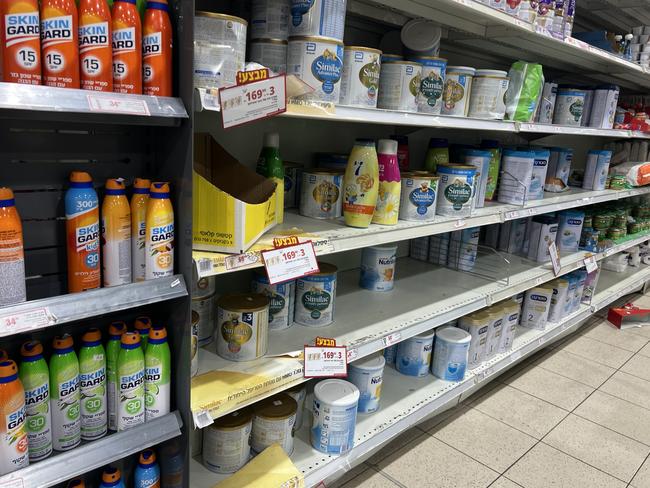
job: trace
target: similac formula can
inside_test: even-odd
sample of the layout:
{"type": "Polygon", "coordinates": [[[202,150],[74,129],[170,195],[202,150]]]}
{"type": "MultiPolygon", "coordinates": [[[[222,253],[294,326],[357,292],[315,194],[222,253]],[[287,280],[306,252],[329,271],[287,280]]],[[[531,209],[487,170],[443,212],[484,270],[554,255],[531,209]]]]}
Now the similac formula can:
{"type": "Polygon", "coordinates": [[[503,353],[509,351],[512,347],[513,341],[516,334],[516,329],[520,319],[520,304],[517,303],[511,300],[502,301],[501,309],[503,316],[503,321],[501,339],[499,346],[498,352],[503,353]]]}
{"type": "Polygon", "coordinates": [[[492,316],[485,311],[480,311],[460,318],[459,327],[469,333],[471,337],[469,352],[469,358],[468,363],[469,369],[473,369],[480,365],[485,360],[487,348],[487,337],[492,320],[492,316]]]}
{"type": "Polygon", "coordinates": [[[108,428],[113,431],[117,431],[117,411],[119,403],[119,388],[117,362],[121,345],[121,335],[126,332],[127,328],[125,323],[121,321],[110,323],[108,334],[108,341],[106,347],[107,392],[108,428]]]}
{"type": "Polygon", "coordinates": [[[258,454],[271,445],[276,443],[282,447],[286,454],[290,456],[293,451],[293,430],[296,419],[297,403],[292,397],[285,393],[280,393],[256,403],[253,407],[253,421],[251,439],[251,446],[254,452],[258,454]]]}
{"type": "Polygon", "coordinates": [[[131,211],[126,195],[124,181],[120,179],[107,179],[104,199],[102,205],[102,270],[104,287],[108,287],[131,283],[132,279],[131,256],[132,245],[131,240],[132,236],[131,225],[131,211]]]}
{"type": "Polygon", "coordinates": [[[117,416],[117,431],[123,431],[145,423],[145,364],[144,355],[141,347],[139,333],[135,332],[125,332],[121,337],[121,343],[117,363],[117,379],[118,393],[117,416]]]}
{"type": "Polygon", "coordinates": [[[171,97],[173,76],[172,67],[172,27],[167,2],[149,1],[147,4],[142,27],[142,57],[143,79],[143,95],[171,97]]]}
{"type": "Polygon", "coordinates": [[[294,432],[298,431],[302,427],[304,406],[307,393],[307,388],[305,384],[301,384],[284,391],[295,400],[297,404],[296,419],[294,428],[294,432]]]}
{"type": "Polygon", "coordinates": [[[551,192],[561,192],[569,189],[568,179],[571,171],[571,166],[573,154],[573,150],[569,148],[554,147],[550,149],[549,163],[546,175],[546,179],[544,191],[551,192]]]}
{"type": "Polygon", "coordinates": [[[381,68],[379,86],[379,93],[377,105],[378,108],[411,112],[417,112],[418,107],[416,98],[419,90],[421,73],[422,73],[422,64],[410,61],[394,60],[396,61],[382,61],[381,68]]]}
{"type": "Polygon", "coordinates": [[[192,298],[192,311],[197,313],[198,317],[197,328],[198,326],[198,344],[201,346],[206,345],[212,342],[216,325],[216,293],[205,297],[192,298]]]}
{"type": "Polygon", "coordinates": [[[475,194],[472,200],[474,208],[483,208],[485,204],[489,175],[489,171],[492,158],[492,154],[489,150],[473,149],[467,149],[463,154],[465,165],[476,167],[476,175],[475,194]]]}
{"type": "Polygon", "coordinates": [[[81,440],[96,440],[107,434],[107,414],[106,381],[107,377],[106,364],[106,356],[102,341],[101,332],[94,327],[86,331],[82,337],[82,346],[79,352],[79,382],[81,398],[81,440]]]}
{"type": "Polygon", "coordinates": [[[620,88],[615,85],[602,85],[597,87],[594,93],[594,97],[588,125],[592,127],[607,129],[613,128],[620,88]]]}
{"type": "Polygon", "coordinates": [[[604,190],[606,186],[607,174],[608,174],[612,151],[606,150],[590,150],[588,153],[583,182],[583,189],[590,190],[604,190]]]}
{"type": "Polygon", "coordinates": [[[550,151],[547,149],[533,149],[534,157],[533,169],[528,190],[527,200],[541,200],[544,196],[544,188],[545,184],[549,158],[550,158],[550,151]]]}
{"type": "Polygon", "coordinates": [[[344,50],[342,42],[336,39],[325,37],[317,37],[302,36],[298,37],[290,37],[289,41],[287,59],[287,74],[292,74],[297,76],[316,91],[302,96],[300,99],[334,103],[339,103],[340,97],[340,80],[342,75],[344,50]]]}
{"type": "Polygon", "coordinates": [[[290,281],[278,284],[271,285],[264,270],[258,269],[254,271],[251,287],[251,292],[264,295],[269,298],[269,315],[268,322],[270,331],[282,330],[290,327],[293,323],[295,303],[295,281],[290,281]]]}
{"type": "Polygon", "coordinates": [[[431,361],[435,331],[433,330],[410,338],[399,343],[395,360],[396,370],[405,375],[418,377],[422,377],[428,374],[431,361]]]}
{"type": "Polygon", "coordinates": [[[394,286],[394,281],[397,245],[387,245],[385,246],[373,246],[364,248],[362,252],[360,278],[360,287],[373,291],[391,291],[394,286]]]}
{"type": "Polygon", "coordinates": [[[475,193],[476,177],[477,170],[474,166],[464,165],[439,165],[437,171],[440,178],[439,187],[440,196],[437,200],[437,204],[436,213],[443,216],[462,217],[467,217],[471,215],[473,204],[473,197],[475,193]]]}
{"type": "Polygon", "coordinates": [[[534,217],[530,224],[530,241],[527,255],[528,259],[534,260],[538,262],[550,262],[550,257],[549,246],[552,242],[556,242],[558,233],[558,226],[556,218],[545,215],[534,217]]]}
{"type": "Polygon", "coordinates": [[[451,232],[444,233],[430,236],[430,242],[428,260],[431,263],[446,266],[448,261],[449,250],[451,237],[451,232]]]}
{"type": "Polygon", "coordinates": [[[448,66],[446,70],[446,76],[442,98],[443,99],[442,114],[447,115],[465,117],[468,115],[469,107],[469,102],[473,78],[476,71],[475,68],[459,66],[448,66]]]}
{"type": "Polygon", "coordinates": [[[412,59],[422,65],[422,69],[417,97],[418,112],[433,114],[440,114],[442,107],[442,96],[444,88],[447,60],[442,58],[423,56],[412,59]]]}
{"type": "Polygon", "coordinates": [[[52,422],[52,434],[53,450],[58,451],[66,451],[77,447],[81,441],[80,391],[79,386],[79,363],[73,347],[73,339],[69,334],[53,338],[53,350],[49,365],[50,379],[50,407],[52,422]]]}
{"type": "Polygon", "coordinates": [[[204,466],[211,471],[218,473],[234,473],[246,464],[250,457],[250,436],[252,429],[252,409],[244,408],[218,418],[209,426],[203,429],[202,457],[204,466]]]}
{"type": "Polygon", "coordinates": [[[334,265],[323,262],[319,262],[319,273],[301,277],[296,280],[296,299],[294,321],[300,324],[312,327],[319,327],[331,324],[334,320],[336,288],[336,277],[337,269],[334,265]]]}
{"type": "Polygon", "coordinates": [[[150,196],[147,204],[146,221],[146,238],[145,245],[146,253],[145,276],[146,280],[169,276],[173,275],[174,269],[174,213],[170,198],[170,189],[168,183],[158,182],[152,182],[150,189],[150,196]]]}
{"type": "Polygon", "coordinates": [[[149,197],[151,181],[147,179],[136,178],[133,185],[133,193],[130,204],[131,218],[131,249],[132,271],[132,281],[137,282],[144,281],[146,276],[146,211],[149,197]]]}
{"type": "Polygon", "coordinates": [[[534,152],[521,150],[504,149],[501,163],[502,169],[500,176],[498,194],[498,201],[501,203],[508,203],[518,205],[522,205],[528,201],[530,185],[532,178],[535,156],[534,152]]]}
{"type": "Polygon", "coordinates": [[[436,206],[439,190],[439,178],[432,174],[424,172],[406,172],[401,175],[401,193],[399,215],[400,220],[417,221],[433,221],[436,211],[436,206]]]}
{"type": "Polygon", "coordinates": [[[147,346],[145,352],[145,420],[148,422],[158,417],[165,415],[170,412],[170,402],[171,391],[170,387],[171,369],[171,356],[165,327],[159,326],[155,326],[151,330],[147,346]]]}
{"type": "Polygon", "coordinates": [[[28,466],[29,462],[28,445],[28,432],[26,428],[26,415],[25,392],[18,376],[18,369],[15,362],[8,360],[0,361],[0,419],[0,476],[1,476],[28,466]]]}
{"type": "Polygon", "coordinates": [[[286,0],[253,0],[251,4],[251,22],[250,31],[251,39],[276,39],[286,41],[289,33],[290,11],[290,1],[286,0]]]}
{"type": "Polygon", "coordinates": [[[289,36],[321,36],[330,37],[342,41],[344,33],[346,8],[346,0],[291,0],[289,36]]]}
{"type": "Polygon", "coordinates": [[[284,162],[284,204],[285,208],[293,208],[299,206],[301,191],[300,193],[303,170],[303,165],[298,163],[284,162]]]}
{"type": "Polygon", "coordinates": [[[571,297],[569,297],[569,280],[562,278],[558,278],[550,283],[553,288],[553,293],[551,299],[551,303],[548,317],[548,321],[556,323],[563,319],[565,316],[566,311],[568,307],[568,303],[571,297]]]}
{"type": "Polygon", "coordinates": [[[113,71],[113,91],[120,93],[142,94],[142,30],[141,19],[136,4],[136,0],[119,0],[114,2],[111,12],[112,20],[113,71]]]}
{"type": "Polygon", "coordinates": [[[468,364],[471,335],[466,331],[456,327],[442,327],[437,330],[436,334],[434,351],[431,369],[433,375],[446,381],[463,381],[468,364]]]}
{"type": "Polygon", "coordinates": [[[8,188],[0,188],[0,306],[9,305],[26,301],[24,246],[22,224],[20,217],[15,205],[14,193],[8,188]]]}
{"type": "Polygon", "coordinates": [[[41,85],[41,59],[39,5],[37,0],[5,1],[0,4],[0,18],[2,50],[2,80],[6,82],[36,85],[41,85]]]}
{"type": "Polygon", "coordinates": [[[528,290],[525,294],[523,307],[521,325],[524,327],[541,330],[545,329],[548,316],[550,310],[551,300],[553,293],[553,289],[551,285],[548,284],[528,290]]]}
{"type": "Polygon", "coordinates": [[[342,214],[342,203],[343,199],[342,195],[343,173],[336,170],[322,170],[314,169],[312,170],[305,170],[302,174],[302,182],[300,195],[300,214],[308,217],[320,219],[331,219],[340,217],[342,214]]]}
{"type": "Polygon", "coordinates": [[[327,379],[317,383],[314,388],[313,420],[310,437],[312,447],[317,450],[326,454],[335,455],[343,454],[350,450],[354,445],[357,410],[360,394],[358,388],[350,382],[338,379],[327,379]]]}
{"type": "Polygon", "coordinates": [[[429,238],[427,235],[426,237],[416,238],[410,240],[409,245],[409,256],[413,259],[423,261],[427,261],[429,252],[429,238]]]}
{"type": "Polygon", "coordinates": [[[198,313],[192,310],[191,317],[191,377],[198,375],[199,365],[199,317],[198,313]]]}
{"type": "Polygon", "coordinates": [[[382,380],[383,380],[383,373],[386,361],[383,355],[375,355],[360,360],[350,364],[348,374],[347,380],[358,388],[360,395],[358,406],[358,413],[371,413],[377,411],[379,408],[382,380]]]}
{"type": "Polygon", "coordinates": [[[80,75],[80,87],[87,90],[109,92],[113,92],[111,13],[106,0],[79,0],[79,53],[80,75]]]}
{"type": "Polygon", "coordinates": [[[48,86],[64,88],[80,88],[79,65],[78,14],[76,2],[72,0],[42,0],[40,17],[41,25],[41,48],[43,79],[43,83],[48,86]]]}
{"type": "Polygon", "coordinates": [[[480,234],[480,227],[473,227],[451,232],[450,237],[449,249],[447,263],[450,268],[468,272],[473,270],[476,262],[478,251],[478,245],[480,234]]]}
{"type": "Polygon", "coordinates": [[[553,118],[553,124],[571,126],[580,126],[582,118],[586,95],[585,91],[574,88],[564,87],[559,87],[553,118]]]}
{"type": "Polygon", "coordinates": [[[350,46],[345,46],[344,51],[344,56],[343,71],[341,81],[341,88],[340,105],[354,106],[366,108],[375,108],[377,105],[377,99],[379,84],[381,64],[381,50],[364,47],[350,46]]]}
{"type": "Polygon", "coordinates": [[[386,364],[390,364],[394,365],[395,363],[398,345],[394,343],[394,345],[388,347],[383,350],[383,355],[386,361],[386,364]]]}
{"type": "Polygon", "coordinates": [[[546,82],[544,85],[541,98],[539,104],[537,119],[538,122],[544,124],[552,124],[553,116],[557,96],[558,86],[556,83],[546,82]]]}
{"type": "Polygon", "coordinates": [[[574,252],[578,252],[579,243],[585,215],[584,212],[577,210],[566,210],[558,213],[558,224],[557,243],[558,251],[562,253],[574,252]]]}
{"type": "Polygon", "coordinates": [[[494,70],[476,70],[472,83],[469,106],[468,117],[486,119],[493,119],[502,120],[505,115],[506,107],[504,99],[509,83],[508,73],[504,71],[494,70]]]}
{"type": "Polygon", "coordinates": [[[261,357],[266,353],[268,344],[268,326],[269,298],[260,294],[242,294],[223,295],[217,302],[217,328],[216,332],[217,352],[221,357],[234,361],[248,361],[261,357]]]}
{"type": "Polygon", "coordinates": [[[277,74],[282,74],[286,73],[287,65],[287,58],[288,42],[284,40],[269,38],[251,40],[248,57],[250,61],[258,63],[270,69],[277,74]]]}

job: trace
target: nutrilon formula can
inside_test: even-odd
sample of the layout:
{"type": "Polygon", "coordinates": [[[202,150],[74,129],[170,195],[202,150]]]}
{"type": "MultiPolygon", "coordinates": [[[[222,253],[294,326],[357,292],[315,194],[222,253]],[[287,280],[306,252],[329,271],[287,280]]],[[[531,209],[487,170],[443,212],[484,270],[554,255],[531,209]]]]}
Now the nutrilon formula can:
{"type": "Polygon", "coordinates": [[[586,98],[586,91],[573,88],[561,87],[558,90],[553,118],[553,124],[571,126],[580,126],[581,124],[586,98]]]}
{"type": "Polygon", "coordinates": [[[435,331],[432,330],[405,340],[399,343],[396,356],[395,363],[397,371],[405,375],[419,377],[425,376],[428,374],[431,361],[435,331]]]}
{"type": "Polygon", "coordinates": [[[437,204],[436,213],[443,216],[462,217],[470,216],[473,206],[473,198],[475,193],[476,177],[477,170],[474,166],[466,165],[441,165],[438,166],[437,173],[440,178],[439,187],[440,194],[437,200],[437,204]]]}
{"type": "Polygon", "coordinates": [[[469,333],[459,328],[453,327],[442,327],[437,330],[436,334],[434,352],[431,368],[433,375],[446,381],[463,381],[467,367],[471,337],[469,333]]]}
{"type": "Polygon", "coordinates": [[[386,361],[386,364],[395,364],[395,362],[397,351],[397,344],[395,344],[384,349],[383,354],[386,361]]]}
{"type": "Polygon", "coordinates": [[[314,388],[313,421],[311,431],[311,444],[313,448],[326,454],[338,455],[349,451],[354,445],[357,408],[360,396],[358,388],[350,382],[338,379],[327,379],[317,383],[314,388]]]}
{"type": "Polygon", "coordinates": [[[376,355],[350,363],[347,380],[356,386],[360,392],[360,396],[358,404],[358,412],[363,413],[371,413],[379,410],[381,387],[383,379],[383,373],[386,361],[383,355],[376,355]]]}
{"type": "Polygon", "coordinates": [[[334,103],[339,103],[340,95],[340,80],[342,75],[344,50],[342,42],[332,38],[309,36],[289,37],[287,60],[287,74],[292,74],[297,76],[316,91],[302,96],[300,99],[334,103]]]}
{"type": "Polygon", "coordinates": [[[283,449],[287,455],[291,455],[293,451],[293,446],[294,442],[293,431],[296,420],[297,402],[289,395],[285,393],[280,393],[256,403],[253,408],[253,421],[251,439],[251,447],[255,453],[259,453],[271,445],[275,443],[279,444],[283,449]]]}
{"type": "Polygon", "coordinates": [[[291,281],[273,285],[270,284],[267,276],[264,270],[255,269],[251,286],[251,291],[257,294],[261,294],[268,297],[269,301],[269,331],[283,330],[290,327],[293,323],[295,292],[295,281],[291,281]]]}
{"type": "Polygon", "coordinates": [[[302,179],[299,210],[301,215],[313,218],[322,219],[333,219],[342,216],[342,195],[343,173],[337,170],[317,169],[312,170],[307,170],[302,173],[302,179]]]}
{"type": "Polygon", "coordinates": [[[403,220],[414,221],[429,221],[433,220],[436,212],[436,205],[438,196],[439,182],[439,178],[432,174],[417,172],[408,172],[402,174],[401,181],[401,196],[400,203],[399,218],[403,220]]]}
{"type": "Polygon", "coordinates": [[[353,46],[345,46],[344,51],[344,55],[343,72],[341,82],[341,89],[340,104],[343,105],[367,108],[375,108],[377,104],[381,64],[381,51],[372,48],[353,46]]]}
{"type": "Polygon", "coordinates": [[[250,408],[244,408],[216,419],[211,425],[203,429],[203,441],[202,456],[205,467],[211,471],[218,473],[234,473],[247,463],[250,457],[250,436],[252,428],[252,417],[253,413],[250,408]]]}
{"type": "Polygon", "coordinates": [[[468,116],[474,118],[503,120],[506,109],[504,97],[509,85],[508,73],[504,71],[494,70],[477,70],[472,82],[472,89],[470,97],[468,116]]]}
{"type": "Polygon", "coordinates": [[[379,85],[378,108],[411,112],[417,112],[417,95],[419,91],[422,64],[415,62],[397,60],[399,61],[387,61],[382,63],[381,68],[379,85]]]}
{"type": "Polygon", "coordinates": [[[385,245],[387,246],[375,246],[367,247],[362,250],[360,277],[360,286],[365,289],[373,291],[391,291],[394,286],[394,282],[397,246],[385,245]]]}
{"type": "Polygon", "coordinates": [[[296,280],[296,299],[294,321],[300,324],[312,327],[321,327],[331,324],[334,320],[334,316],[336,289],[336,279],[337,269],[334,265],[327,263],[319,262],[319,273],[301,277],[296,280]]]}
{"type": "Polygon", "coordinates": [[[344,33],[346,8],[346,0],[290,0],[290,17],[289,36],[321,36],[330,37],[342,41],[344,33]]]}
{"type": "Polygon", "coordinates": [[[217,302],[217,329],[216,333],[217,347],[217,352],[221,357],[234,361],[246,361],[256,359],[263,356],[267,352],[268,336],[268,320],[269,298],[260,294],[242,294],[223,295],[217,302]]]}

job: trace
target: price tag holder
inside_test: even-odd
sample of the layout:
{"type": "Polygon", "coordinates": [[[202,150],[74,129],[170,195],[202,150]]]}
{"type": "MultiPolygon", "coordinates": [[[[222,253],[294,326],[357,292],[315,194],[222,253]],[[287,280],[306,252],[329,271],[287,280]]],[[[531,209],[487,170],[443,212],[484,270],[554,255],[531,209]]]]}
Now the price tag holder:
{"type": "Polygon", "coordinates": [[[385,347],[389,347],[401,341],[401,333],[399,332],[395,332],[393,333],[388,335],[383,338],[383,340],[385,347]]]}
{"type": "Polygon", "coordinates": [[[223,128],[227,129],[286,112],[286,75],[268,77],[268,69],[238,73],[238,79],[244,83],[219,90],[220,108],[221,106],[223,128]]]}
{"type": "Polygon", "coordinates": [[[583,260],[588,274],[590,274],[598,270],[598,266],[596,261],[595,256],[591,256],[583,260]]]}
{"type": "Polygon", "coordinates": [[[347,351],[345,346],[324,347],[308,346],[304,346],[304,378],[329,377],[347,377],[347,351]]]}
{"type": "Polygon", "coordinates": [[[560,257],[555,241],[552,241],[549,245],[549,250],[553,271],[555,276],[558,276],[561,270],[560,257]]]}
{"type": "Polygon", "coordinates": [[[131,98],[130,97],[120,98],[88,94],[87,97],[89,111],[98,112],[134,115],[151,116],[147,103],[143,100],[135,97],[131,98]]]}
{"type": "Polygon", "coordinates": [[[0,478],[0,488],[24,488],[25,486],[24,481],[22,477],[15,476],[15,472],[8,475],[0,478]]]}
{"type": "Polygon", "coordinates": [[[34,309],[7,315],[0,316],[0,332],[13,334],[24,331],[45,327],[55,323],[56,321],[49,312],[47,307],[34,309]]]}
{"type": "Polygon", "coordinates": [[[224,259],[225,266],[226,270],[232,270],[252,265],[259,261],[259,255],[255,253],[244,253],[242,254],[229,256],[224,259]]]}
{"type": "Polygon", "coordinates": [[[193,412],[193,417],[195,426],[201,429],[206,427],[210,425],[214,422],[213,418],[207,410],[205,410],[198,412],[193,412]]]}
{"type": "Polygon", "coordinates": [[[278,248],[262,252],[262,256],[270,284],[276,284],[292,280],[300,277],[317,273],[319,269],[313,245],[311,241],[308,241],[294,245],[278,248]]]}

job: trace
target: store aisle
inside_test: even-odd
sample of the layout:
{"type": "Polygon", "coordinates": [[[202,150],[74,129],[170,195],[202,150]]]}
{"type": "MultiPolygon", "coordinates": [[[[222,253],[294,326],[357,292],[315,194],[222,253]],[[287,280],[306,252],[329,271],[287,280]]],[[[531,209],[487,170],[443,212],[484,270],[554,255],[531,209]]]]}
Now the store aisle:
{"type": "MultiPolygon", "coordinates": [[[[533,356],[495,380],[459,406],[407,431],[377,454],[333,485],[338,488],[519,488],[626,488],[650,488],[650,326],[620,331],[612,327],[602,318],[594,317],[576,333],[533,356]]],[[[638,305],[650,308],[650,295],[634,300],[638,305]]]]}

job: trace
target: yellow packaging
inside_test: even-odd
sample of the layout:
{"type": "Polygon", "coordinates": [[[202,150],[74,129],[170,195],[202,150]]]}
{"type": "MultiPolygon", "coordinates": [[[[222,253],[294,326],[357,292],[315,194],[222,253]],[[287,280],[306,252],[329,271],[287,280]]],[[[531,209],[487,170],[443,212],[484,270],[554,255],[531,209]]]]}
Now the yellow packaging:
{"type": "Polygon", "coordinates": [[[344,177],[344,191],[343,210],[345,222],[348,226],[364,228],[368,227],[372,220],[377,202],[379,183],[379,173],[377,153],[375,149],[375,141],[366,139],[357,139],[350,154],[344,177]]]}
{"type": "Polygon", "coordinates": [[[102,264],[103,286],[108,287],[131,283],[132,279],[131,260],[131,214],[124,183],[122,179],[109,179],[106,183],[105,195],[102,205],[102,264]]]}
{"type": "Polygon", "coordinates": [[[146,269],[146,254],[145,250],[146,236],[146,213],[151,181],[147,179],[136,178],[133,187],[133,194],[131,198],[131,231],[132,235],[131,242],[132,278],[133,282],[145,281],[146,269]]]}
{"type": "Polygon", "coordinates": [[[238,162],[229,154],[208,134],[195,134],[195,155],[193,181],[193,246],[195,250],[234,253],[242,253],[249,249],[262,234],[277,224],[276,203],[278,197],[275,182],[257,174],[238,162]]]}

